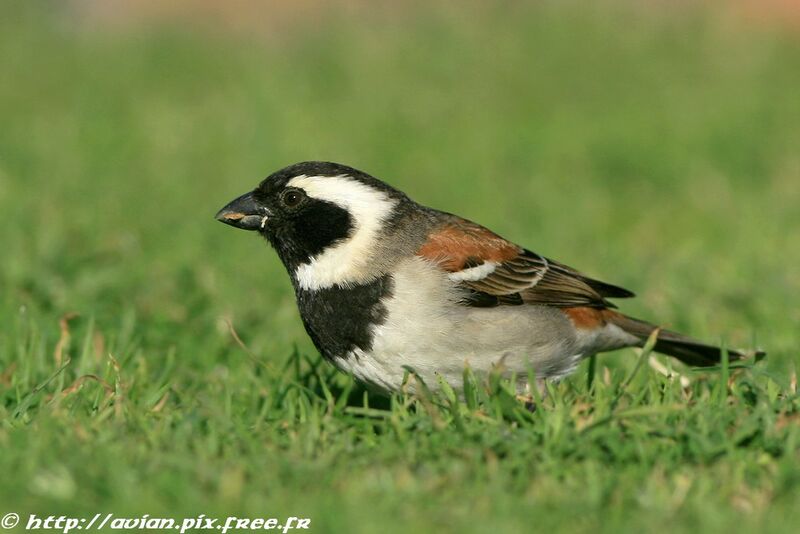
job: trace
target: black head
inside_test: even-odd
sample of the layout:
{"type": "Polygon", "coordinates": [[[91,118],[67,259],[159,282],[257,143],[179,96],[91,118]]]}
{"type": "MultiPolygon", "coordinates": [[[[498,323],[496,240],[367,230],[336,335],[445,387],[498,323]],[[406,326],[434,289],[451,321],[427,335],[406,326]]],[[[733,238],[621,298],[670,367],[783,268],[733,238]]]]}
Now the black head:
{"type": "Polygon", "coordinates": [[[367,230],[383,221],[397,204],[407,199],[405,195],[370,175],[341,164],[326,162],[304,162],[289,166],[268,176],[254,190],[239,197],[224,207],[216,216],[217,220],[237,228],[259,232],[268,239],[290,271],[299,265],[306,263],[329,248],[353,238],[357,230],[367,230]]]}

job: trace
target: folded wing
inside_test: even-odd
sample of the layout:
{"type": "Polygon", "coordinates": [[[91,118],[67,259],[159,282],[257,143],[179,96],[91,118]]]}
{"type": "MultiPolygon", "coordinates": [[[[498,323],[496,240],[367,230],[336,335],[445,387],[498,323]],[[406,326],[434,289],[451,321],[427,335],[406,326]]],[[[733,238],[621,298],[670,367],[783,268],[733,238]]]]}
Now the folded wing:
{"type": "Polygon", "coordinates": [[[466,305],[483,306],[534,304],[563,308],[581,306],[597,308],[609,308],[615,306],[606,299],[632,297],[633,293],[625,289],[590,278],[569,267],[511,243],[480,225],[449,214],[429,236],[428,240],[417,254],[436,263],[467,290],[466,305]]]}

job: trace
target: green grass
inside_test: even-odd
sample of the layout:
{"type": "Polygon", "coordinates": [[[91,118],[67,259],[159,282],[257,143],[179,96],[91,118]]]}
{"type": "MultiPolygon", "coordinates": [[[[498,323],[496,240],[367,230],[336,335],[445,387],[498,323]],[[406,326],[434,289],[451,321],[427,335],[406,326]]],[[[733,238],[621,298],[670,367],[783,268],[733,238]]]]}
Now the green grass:
{"type": "Polygon", "coordinates": [[[714,12],[584,8],[556,2],[534,7],[396,9],[392,12],[334,13],[234,35],[182,24],[99,29],[70,15],[6,2],[0,13],[0,427],[0,513],[89,516],[99,512],[159,516],[311,517],[313,531],[684,531],[793,532],[800,521],[800,402],[791,378],[800,359],[800,38],[787,29],[743,23],[714,12]],[[688,389],[637,363],[633,350],[600,356],[591,388],[586,363],[530,415],[499,384],[476,384],[464,404],[448,398],[372,397],[320,360],[302,330],[287,277],[274,254],[260,240],[217,224],[212,215],[226,202],[284,164],[307,159],[331,159],[362,168],[402,188],[419,201],[475,219],[521,244],[639,293],[623,310],[727,346],[763,346],[770,357],[753,367],[702,372],[678,369],[692,379],[688,389]],[[70,312],[79,313],[62,333],[58,321],[70,312]]]}

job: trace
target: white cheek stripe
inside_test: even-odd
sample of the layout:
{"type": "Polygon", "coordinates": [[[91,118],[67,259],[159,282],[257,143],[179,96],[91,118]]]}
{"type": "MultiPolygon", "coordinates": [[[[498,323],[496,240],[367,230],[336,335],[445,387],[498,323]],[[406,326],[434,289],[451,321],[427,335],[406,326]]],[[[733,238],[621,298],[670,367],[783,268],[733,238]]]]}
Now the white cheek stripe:
{"type": "Polygon", "coordinates": [[[484,262],[483,264],[456,272],[449,274],[449,279],[456,282],[469,281],[477,281],[483,279],[495,270],[498,264],[494,262],[484,262]]]}
{"type": "Polygon", "coordinates": [[[373,276],[369,269],[378,236],[384,220],[391,214],[396,202],[384,193],[344,175],[327,177],[301,175],[291,179],[286,186],[303,189],[309,197],[327,201],[348,210],[353,220],[354,226],[353,234],[346,240],[327,249],[296,269],[295,277],[300,288],[311,290],[326,288],[337,284],[344,285],[369,281],[373,276]]]}

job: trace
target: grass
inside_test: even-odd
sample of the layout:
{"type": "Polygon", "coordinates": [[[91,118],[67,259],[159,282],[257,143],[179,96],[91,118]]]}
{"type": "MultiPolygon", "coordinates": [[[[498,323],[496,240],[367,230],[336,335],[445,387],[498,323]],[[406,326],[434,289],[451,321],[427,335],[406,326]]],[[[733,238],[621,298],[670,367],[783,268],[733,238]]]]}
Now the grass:
{"type": "Polygon", "coordinates": [[[64,12],[7,2],[0,17],[0,243],[0,474],[0,514],[194,516],[311,517],[314,531],[690,531],[793,532],[800,519],[800,416],[794,371],[800,360],[800,209],[800,37],[789,28],[749,24],[717,12],[606,7],[593,12],[567,4],[332,13],[254,32],[227,34],[201,26],[171,24],[100,29],[64,12]],[[589,363],[558,385],[533,415],[515,402],[501,381],[475,382],[464,403],[449,396],[374,398],[319,359],[303,332],[286,275],[275,256],[258,240],[212,221],[217,208],[280,166],[304,159],[332,159],[365,169],[409,192],[416,200],[476,219],[519,243],[639,293],[623,310],[729,346],[763,346],[770,354],[764,363],[699,372],[676,368],[692,380],[687,388],[638,363],[633,350],[600,356],[590,381],[589,363]]]}

